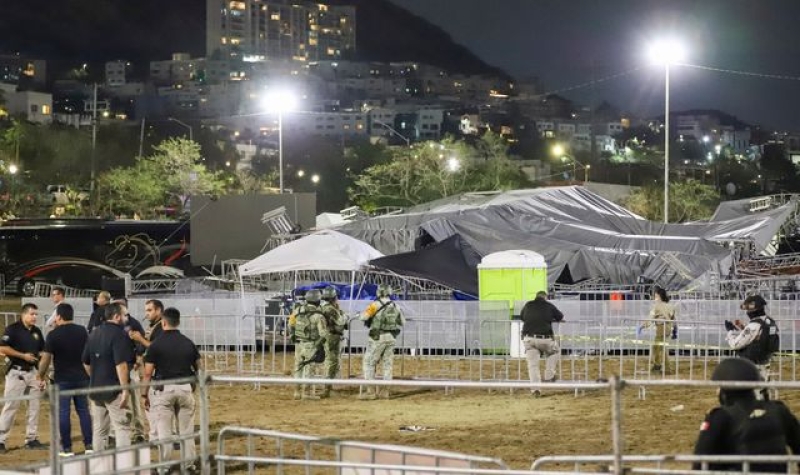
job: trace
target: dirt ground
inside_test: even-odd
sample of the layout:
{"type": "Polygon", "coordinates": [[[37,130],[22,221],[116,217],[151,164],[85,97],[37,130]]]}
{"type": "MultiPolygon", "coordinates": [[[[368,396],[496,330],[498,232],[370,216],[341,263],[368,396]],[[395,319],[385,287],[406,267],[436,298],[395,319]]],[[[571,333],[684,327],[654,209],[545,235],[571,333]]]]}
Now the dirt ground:
{"type": "MultiPolygon", "coordinates": [[[[611,452],[611,400],[609,391],[589,391],[576,397],[573,391],[546,391],[543,398],[532,398],[527,391],[458,390],[448,394],[441,390],[399,388],[390,400],[358,401],[356,387],[341,388],[331,399],[316,401],[293,401],[291,387],[266,385],[256,388],[252,385],[218,385],[211,388],[212,438],[227,424],[366,442],[404,445],[452,451],[501,459],[512,468],[527,469],[535,458],[546,455],[605,454],[611,452]],[[433,431],[401,432],[399,428],[407,425],[425,426],[433,431]]],[[[624,391],[623,426],[626,454],[661,454],[690,453],[701,421],[706,411],[715,405],[714,389],[664,388],[648,388],[645,400],[639,399],[638,387],[629,387],[624,391]]],[[[32,452],[21,449],[24,429],[23,415],[19,414],[9,440],[10,453],[0,456],[0,468],[13,468],[47,461],[47,451],[32,452]]],[[[254,455],[274,456],[274,441],[256,438],[254,455]]],[[[48,407],[44,402],[40,419],[40,441],[50,441],[48,407]]],[[[800,394],[783,391],[781,397],[793,410],[800,411],[800,394]]],[[[243,454],[244,440],[239,439],[230,445],[233,453],[243,454]]],[[[73,431],[76,452],[81,450],[75,420],[73,431]]],[[[301,455],[297,449],[288,451],[293,456],[301,455]]]]}

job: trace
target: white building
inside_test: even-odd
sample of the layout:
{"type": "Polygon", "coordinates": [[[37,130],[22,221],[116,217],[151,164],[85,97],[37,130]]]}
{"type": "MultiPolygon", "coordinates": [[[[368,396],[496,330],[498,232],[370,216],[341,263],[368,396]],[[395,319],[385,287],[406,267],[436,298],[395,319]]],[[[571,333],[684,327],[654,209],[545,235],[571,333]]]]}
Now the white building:
{"type": "Polygon", "coordinates": [[[22,92],[4,93],[6,108],[11,116],[18,115],[24,117],[27,121],[42,124],[49,124],[53,122],[52,95],[48,93],[35,92],[31,91],[20,91],[22,92]]]}
{"type": "Polygon", "coordinates": [[[105,67],[105,71],[106,85],[110,87],[117,87],[126,84],[128,71],[131,65],[130,62],[121,60],[106,62],[105,67]]]}

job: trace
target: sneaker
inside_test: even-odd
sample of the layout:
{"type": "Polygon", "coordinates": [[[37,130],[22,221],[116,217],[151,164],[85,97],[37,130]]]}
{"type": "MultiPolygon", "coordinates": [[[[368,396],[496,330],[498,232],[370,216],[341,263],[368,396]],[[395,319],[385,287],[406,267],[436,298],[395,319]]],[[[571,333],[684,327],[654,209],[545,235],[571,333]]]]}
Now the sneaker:
{"type": "Polygon", "coordinates": [[[6,454],[8,451],[5,444],[4,443],[0,443],[0,454],[6,454]]]}
{"type": "Polygon", "coordinates": [[[531,394],[533,398],[538,398],[542,397],[542,394],[540,390],[533,390],[531,393],[531,394]]]}
{"type": "Polygon", "coordinates": [[[36,439],[28,441],[24,444],[24,449],[35,450],[45,450],[48,448],[47,447],[36,439]]]}
{"type": "Polygon", "coordinates": [[[554,375],[553,377],[545,379],[544,380],[543,382],[548,383],[553,383],[557,381],[557,377],[554,375]]]}
{"type": "Polygon", "coordinates": [[[71,457],[75,455],[71,450],[66,450],[59,452],[59,457],[71,457]]]}
{"type": "Polygon", "coordinates": [[[94,453],[93,446],[90,444],[86,445],[85,444],[85,449],[84,454],[90,454],[94,453]]]}

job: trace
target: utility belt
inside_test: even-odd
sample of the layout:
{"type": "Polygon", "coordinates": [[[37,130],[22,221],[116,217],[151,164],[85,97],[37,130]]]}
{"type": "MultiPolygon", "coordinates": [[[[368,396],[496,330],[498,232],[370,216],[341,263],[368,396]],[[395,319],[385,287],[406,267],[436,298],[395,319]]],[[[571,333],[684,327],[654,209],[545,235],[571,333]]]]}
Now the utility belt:
{"type": "Polygon", "coordinates": [[[554,339],[554,335],[542,335],[534,334],[530,334],[528,335],[524,335],[523,338],[543,339],[554,339]]]}
{"type": "Polygon", "coordinates": [[[384,330],[370,329],[369,336],[371,339],[376,341],[379,340],[381,335],[386,334],[391,334],[395,339],[400,333],[400,329],[392,330],[384,330]]]}
{"type": "Polygon", "coordinates": [[[35,366],[31,365],[31,366],[15,364],[7,364],[5,372],[5,375],[7,375],[13,370],[19,371],[22,372],[30,372],[36,370],[35,366]]]}
{"type": "Polygon", "coordinates": [[[188,391],[190,392],[194,390],[194,385],[190,383],[186,383],[182,384],[165,384],[155,385],[151,386],[152,391],[155,393],[169,392],[188,391]]]}

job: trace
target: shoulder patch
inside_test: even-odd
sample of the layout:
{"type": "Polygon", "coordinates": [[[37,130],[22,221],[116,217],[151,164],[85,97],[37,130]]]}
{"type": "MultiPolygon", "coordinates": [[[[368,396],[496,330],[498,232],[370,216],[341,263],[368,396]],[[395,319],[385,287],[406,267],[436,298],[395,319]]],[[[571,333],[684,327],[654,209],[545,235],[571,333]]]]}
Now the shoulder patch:
{"type": "Polygon", "coordinates": [[[710,427],[710,423],[707,421],[703,421],[700,426],[700,431],[707,431],[710,427]]]}

